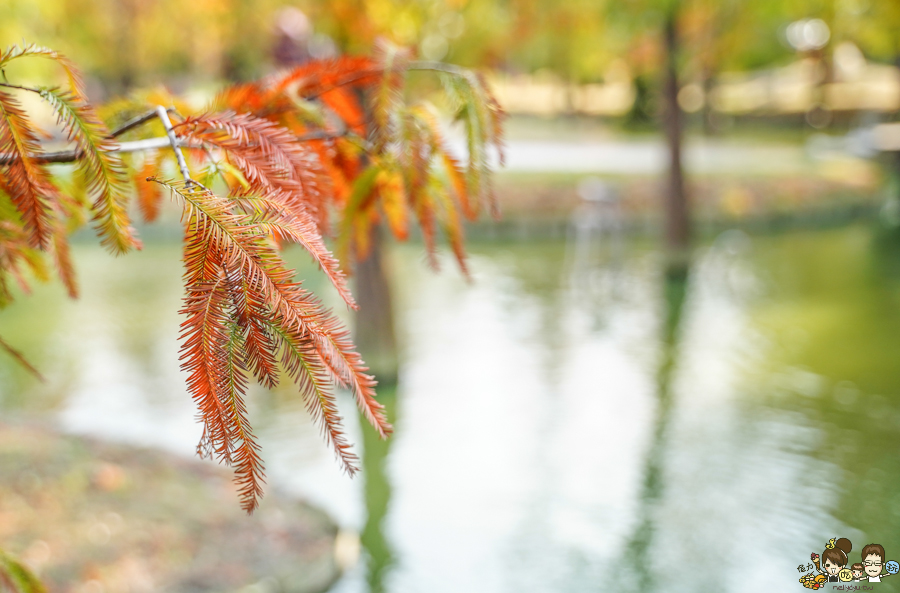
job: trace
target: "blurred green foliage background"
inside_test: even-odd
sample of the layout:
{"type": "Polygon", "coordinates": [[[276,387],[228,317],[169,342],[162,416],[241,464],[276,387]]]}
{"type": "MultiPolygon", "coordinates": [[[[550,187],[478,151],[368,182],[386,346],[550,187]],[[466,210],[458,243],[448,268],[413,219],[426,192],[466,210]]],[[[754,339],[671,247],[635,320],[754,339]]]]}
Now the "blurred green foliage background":
{"type": "Polygon", "coordinates": [[[625,0],[573,0],[561,3],[551,0],[340,0],[328,2],[304,0],[287,5],[283,0],[197,0],[189,3],[172,0],[8,0],[0,10],[0,45],[10,45],[23,39],[56,48],[70,56],[101,83],[114,91],[164,82],[184,87],[218,79],[245,79],[260,75],[273,66],[273,50],[280,35],[306,36],[313,53],[366,52],[380,35],[400,45],[417,48],[421,57],[516,73],[531,73],[545,69],[568,81],[600,82],[611,63],[624,59],[636,73],[651,72],[660,66],[659,28],[666,13],[676,10],[685,47],[682,59],[687,78],[783,64],[797,56],[784,35],[787,26],[798,19],[817,18],[825,22],[830,30],[829,47],[848,40],[860,47],[869,59],[891,62],[900,54],[900,4],[887,0],[625,0]],[[287,7],[301,9],[309,22],[298,25],[287,7]]]}

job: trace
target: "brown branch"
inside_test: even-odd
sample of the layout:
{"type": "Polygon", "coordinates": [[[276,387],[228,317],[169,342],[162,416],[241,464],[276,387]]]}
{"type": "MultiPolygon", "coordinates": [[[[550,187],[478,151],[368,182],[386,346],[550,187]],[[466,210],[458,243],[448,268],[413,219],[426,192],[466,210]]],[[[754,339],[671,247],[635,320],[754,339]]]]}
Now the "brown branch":
{"type": "MultiPolygon", "coordinates": [[[[35,161],[42,164],[53,163],[70,163],[79,160],[82,156],[82,152],[76,149],[32,154],[31,158],[35,161]]],[[[171,143],[170,139],[155,138],[151,139],[119,144],[118,148],[108,152],[134,152],[162,148],[171,143]]],[[[154,109],[142,115],[133,118],[111,132],[108,138],[114,138],[143,124],[158,116],[158,111],[154,109]]],[[[0,83],[0,87],[21,90],[43,95],[42,89],[16,85],[8,83],[0,83]]],[[[10,164],[16,159],[16,155],[0,153],[0,165],[10,164]]],[[[169,107],[165,112],[175,112],[175,108],[169,107]]]]}
{"type": "MultiPolygon", "coordinates": [[[[160,149],[171,146],[171,140],[167,137],[156,137],[148,139],[119,143],[117,148],[107,152],[114,153],[126,153],[160,149]]],[[[70,163],[78,161],[83,154],[77,150],[58,151],[35,153],[31,155],[32,160],[40,164],[57,163],[70,163]]],[[[302,135],[295,138],[299,142],[305,142],[333,138],[343,137],[353,135],[346,130],[331,132],[323,130],[302,135]]],[[[194,148],[202,148],[201,144],[192,143],[180,138],[175,138],[179,147],[194,148]]],[[[0,153],[0,166],[12,163],[17,157],[11,154],[0,153]]]]}
{"type": "MultiPolygon", "coordinates": [[[[156,137],[147,139],[118,143],[117,148],[108,152],[115,153],[126,153],[160,149],[173,145],[167,130],[167,137],[156,137]]],[[[81,150],[73,149],[36,153],[31,154],[32,161],[42,164],[77,162],[82,156],[81,150]]],[[[350,136],[351,132],[347,128],[335,131],[319,130],[295,137],[298,142],[304,142],[350,136]]],[[[133,129],[159,116],[158,110],[152,110],[129,121],[112,131],[109,137],[113,138],[133,129]]],[[[0,153],[0,165],[6,165],[15,161],[18,157],[13,154],[0,153]]],[[[178,147],[202,148],[201,144],[189,143],[182,139],[175,137],[175,141],[178,147]]],[[[37,90],[0,83],[0,86],[16,88],[37,92],[37,90]]],[[[168,108],[165,113],[174,112],[174,108],[168,108]]]]}
{"type": "MultiPolygon", "coordinates": [[[[111,132],[109,137],[114,138],[141,125],[157,116],[157,111],[154,109],[142,115],[133,118],[111,132]]],[[[0,87],[9,88],[26,91],[38,94],[42,94],[42,89],[22,86],[9,83],[0,83],[0,87]]],[[[173,106],[165,110],[168,112],[177,113],[173,106]]]]}
{"type": "MultiPolygon", "coordinates": [[[[153,119],[158,116],[157,110],[153,109],[139,116],[132,118],[114,130],[110,132],[110,137],[114,138],[139,126],[153,119]]],[[[175,113],[175,109],[171,107],[165,110],[170,113],[175,113]]]]}
{"type": "MultiPolygon", "coordinates": [[[[157,150],[171,145],[170,139],[166,137],[158,137],[142,140],[119,143],[116,149],[107,152],[114,153],[120,153],[139,152],[149,150],[157,150]]],[[[31,157],[34,161],[42,164],[51,163],[70,163],[78,161],[83,155],[79,150],[65,150],[52,152],[33,153],[31,157]]],[[[0,165],[5,165],[11,163],[18,157],[12,154],[0,153],[0,165]]],[[[178,139],[178,146],[183,147],[197,148],[197,145],[178,139]]]]}
{"type": "Polygon", "coordinates": [[[0,86],[13,89],[22,90],[38,94],[41,94],[41,89],[38,88],[26,87],[9,83],[0,83],[0,86]]]}

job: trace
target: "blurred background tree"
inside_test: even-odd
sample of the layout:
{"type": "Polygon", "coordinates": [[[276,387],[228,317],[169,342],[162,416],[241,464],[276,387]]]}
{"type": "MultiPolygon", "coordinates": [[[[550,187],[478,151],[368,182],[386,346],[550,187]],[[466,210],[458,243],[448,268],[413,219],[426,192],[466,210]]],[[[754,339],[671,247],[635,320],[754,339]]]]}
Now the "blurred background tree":
{"type": "MultiPolygon", "coordinates": [[[[766,529],[775,534],[790,516],[796,532],[813,533],[828,515],[866,533],[884,528],[877,510],[892,490],[880,475],[898,475],[891,453],[900,445],[896,416],[896,242],[883,227],[900,228],[900,201],[884,198],[900,192],[900,143],[890,125],[900,107],[900,6],[893,0],[572,0],[334,0],[204,0],[190,4],[164,0],[14,0],[0,8],[0,43],[8,45],[24,37],[61,48],[86,68],[91,96],[99,100],[144,87],[167,86],[200,106],[226,81],[246,81],[309,58],[368,52],[378,39],[413,48],[421,60],[442,60],[483,70],[511,112],[510,169],[497,180],[505,217],[498,225],[469,225],[474,284],[466,289],[452,263],[440,277],[418,272],[422,249],[397,247],[386,240],[389,225],[372,226],[368,257],[357,262],[356,295],[370,317],[357,316],[357,340],[384,383],[385,411],[403,438],[385,442],[363,425],[366,521],[357,524],[370,561],[369,590],[432,589],[414,555],[440,540],[468,561],[479,553],[468,542],[516,542],[502,550],[528,579],[518,590],[548,591],[562,582],[560,565],[579,575],[561,590],[589,589],[605,578],[585,566],[622,566],[650,591],[670,586],[669,576],[654,567],[678,554],[721,555],[710,569],[685,576],[686,590],[727,591],[737,556],[717,538],[737,524],[757,534],[757,517],[732,512],[765,501],[780,513],[766,529]],[[801,521],[788,502],[779,508],[778,487],[786,501],[810,482],[847,495],[837,502],[831,494],[801,521]],[[699,484],[722,503],[699,510],[689,538],[663,516],[677,522],[694,503],[699,484]],[[609,474],[637,492],[622,507],[606,500],[609,474]],[[789,441],[798,434],[841,447],[824,476],[819,445],[789,441]],[[865,442],[874,433],[885,456],[866,456],[846,443],[865,442]],[[632,555],[603,565],[604,553],[591,540],[632,555]],[[632,519],[633,534],[608,529],[613,515],[632,519]],[[497,471],[499,458],[520,464],[521,478],[497,471]],[[493,500],[514,518],[504,527],[490,527],[498,516],[493,500]],[[487,408],[490,426],[478,425],[470,410],[487,408]],[[497,352],[516,352],[504,374],[497,352]],[[741,368],[713,375],[709,369],[730,369],[728,355],[740,361],[741,368]],[[641,233],[667,236],[651,249],[641,233]],[[642,405],[649,422],[626,421],[642,405]],[[698,461],[696,474],[686,474],[677,463],[698,461]],[[554,556],[559,541],[577,552],[554,556]],[[771,439],[792,443],[784,456],[771,439]],[[535,426],[517,432],[534,410],[535,426]],[[547,581],[530,578],[549,565],[547,581]],[[470,481],[474,495],[453,489],[470,481]],[[832,477],[854,475],[853,487],[832,477]],[[646,353],[631,371],[634,350],[646,353]],[[834,226],[834,232],[795,230],[834,226]],[[626,393],[629,411],[617,406],[626,393]],[[638,434],[629,448],[619,442],[638,434]]],[[[411,72],[412,87],[440,102],[439,79],[411,72]]],[[[782,564],[773,545],[762,557],[774,575],[782,564]]],[[[161,374],[145,351],[133,346],[139,364],[161,374]]],[[[482,554],[477,560],[505,575],[499,561],[482,554]]],[[[51,66],[34,62],[28,75],[43,77],[51,66]]],[[[447,142],[463,146],[459,125],[447,142]]],[[[296,429],[268,432],[275,441],[296,429]]],[[[143,349],[152,341],[135,333],[143,349]]]]}
{"type": "Polygon", "coordinates": [[[805,0],[746,2],[735,0],[670,0],[617,2],[577,0],[563,5],[547,0],[443,0],[424,2],[397,0],[339,0],[327,3],[304,0],[288,5],[282,0],[204,0],[188,4],[167,0],[11,0],[3,7],[0,41],[8,45],[26,38],[39,38],[69,55],[84,55],[84,70],[107,83],[145,86],[189,76],[202,81],[220,77],[250,79],[272,64],[273,33],[282,25],[281,12],[287,5],[301,9],[308,18],[310,52],[316,57],[335,51],[357,53],[366,51],[378,37],[386,37],[400,45],[417,48],[422,59],[444,59],[462,65],[525,72],[547,69],[571,82],[599,81],[609,63],[625,56],[637,72],[647,67],[641,62],[659,63],[660,55],[648,46],[660,45],[659,18],[675,10],[693,69],[714,71],[756,69],[790,58],[792,51],[785,38],[785,28],[793,21],[814,16],[830,26],[832,43],[855,41],[872,59],[893,60],[898,53],[898,42],[893,32],[899,9],[891,2],[805,0]]]}

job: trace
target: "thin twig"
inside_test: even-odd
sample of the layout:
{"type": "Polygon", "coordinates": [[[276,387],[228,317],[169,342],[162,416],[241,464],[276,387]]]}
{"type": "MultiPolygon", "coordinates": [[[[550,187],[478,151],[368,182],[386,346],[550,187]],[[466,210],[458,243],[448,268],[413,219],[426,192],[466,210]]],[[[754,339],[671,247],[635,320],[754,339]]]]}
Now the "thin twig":
{"type": "Polygon", "coordinates": [[[343,130],[330,131],[326,130],[320,130],[300,135],[295,138],[297,142],[302,142],[343,137],[349,134],[349,130],[345,129],[343,130]]]}
{"type": "MultiPolygon", "coordinates": [[[[171,145],[171,140],[167,137],[156,137],[154,138],[120,143],[118,149],[109,152],[118,152],[125,153],[159,149],[171,145]]],[[[182,139],[177,139],[177,144],[179,147],[192,148],[200,148],[199,143],[189,142],[182,139]]]]}
{"type": "MultiPolygon", "coordinates": [[[[153,109],[139,116],[132,118],[114,130],[110,132],[110,137],[117,137],[157,117],[157,110],[153,109]]],[[[166,112],[173,112],[176,110],[172,107],[169,107],[166,112]]]]}
{"type": "Polygon", "coordinates": [[[226,188],[230,191],[230,186],[228,182],[227,178],[222,170],[219,166],[218,162],[215,158],[213,154],[211,149],[207,145],[203,145],[203,149],[215,170],[217,174],[222,180],[224,183],[226,188]]]}
{"type": "Polygon", "coordinates": [[[307,94],[303,94],[300,98],[307,99],[314,99],[330,91],[377,74],[381,74],[386,70],[393,72],[416,71],[430,71],[441,72],[465,78],[470,75],[470,71],[455,65],[431,61],[412,61],[404,68],[370,69],[364,70],[343,78],[328,86],[318,88],[315,93],[307,94]]]}
{"type": "MultiPolygon", "coordinates": [[[[110,133],[109,137],[116,137],[152,119],[158,115],[155,109],[136,117],[128,121],[121,126],[110,133]]],[[[9,88],[26,91],[38,94],[43,94],[44,90],[40,88],[35,88],[16,85],[9,83],[0,83],[0,87],[4,87],[9,88]]],[[[177,113],[173,107],[169,107],[166,112],[177,113]]]]}
{"type": "Polygon", "coordinates": [[[465,77],[471,74],[471,71],[452,64],[433,61],[414,61],[409,63],[406,69],[408,70],[423,71],[437,71],[446,73],[461,77],[465,77]]]}
{"type": "Polygon", "coordinates": [[[193,183],[183,154],[180,147],[178,140],[175,135],[173,128],[166,109],[162,106],[157,106],[157,113],[165,128],[170,143],[177,159],[180,171],[184,179],[186,185],[189,186],[193,183]]]}
{"type": "Polygon", "coordinates": [[[22,90],[38,94],[41,94],[41,89],[26,87],[9,83],[0,83],[0,86],[13,89],[22,90]]]}
{"type": "MultiPolygon", "coordinates": [[[[167,137],[157,137],[148,139],[119,143],[115,149],[107,152],[112,153],[122,153],[139,152],[149,150],[156,150],[170,146],[172,141],[167,137]]],[[[81,158],[83,152],[76,150],[66,150],[51,152],[33,153],[29,156],[35,162],[43,164],[50,163],[70,163],[75,162],[81,158]]],[[[12,163],[17,159],[18,155],[7,153],[0,153],[0,165],[12,163]]],[[[199,144],[193,143],[178,139],[178,147],[199,148],[199,144]]]]}
{"type": "MultiPolygon", "coordinates": [[[[147,139],[119,143],[115,149],[108,151],[110,153],[127,153],[161,149],[172,145],[169,137],[155,137],[147,139]]],[[[59,151],[34,153],[30,155],[32,161],[40,164],[55,163],[70,163],[78,161],[83,154],[77,150],[65,150],[59,151]]],[[[302,142],[349,136],[354,135],[347,130],[331,132],[323,130],[302,135],[296,137],[296,141],[302,142]]],[[[176,138],[177,146],[187,148],[202,148],[203,144],[176,138]]],[[[10,164],[17,159],[18,155],[7,153],[0,153],[0,165],[10,164]]],[[[154,111],[154,116],[158,115],[154,111]]]]}
{"type": "Polygon", "coordinates": [[[318,88],[317,92],[308,94],[301,95],[301,98],[306,99],[315,99],[328,92],[349,84],[353,83],[371,76],[383,73],[384,69],[376,69],[372,69],[364,70],[338,80],[338,81],[328,86],[318,88]]]}
{"type": "MultiPolygon", "coordinates": [[[[107,151],[111,153],[127,153],[161,149],[172,145],[172,140],[168,137],[159,137],[118,143],[115,149],[107,151]]],[[[41,164],[58,163],[70,163],[78,161],[82,156],[82,152],[76,149],[35,153],[30,154],[31,161],[41,164]]],[[[352,132],[346,129],[334,131],[321,130],[307,133],[296,137],[296,142],[303,142],[351,136],[352,132]]],[[[158,111],[154,110],[133,119],[111,132],[110,137],[114,137],[142,124],[154,117],[158,117],[158,111]]],[[[0,165],[7,165],[18,159],[18,155],[10,153],[0,153],[0,165]]],[[[202,144],[183,140],[176,137],[177,147],[202,148],[202,144]]],[[[167,112],[174,111],[170,108],[167,112]]],[[[1,82],[0,86],[6,86],[1,82]]]]}
{"type": "Polygon", "coordinates": [[[348,124],[335,112],[323,103],[322,108],[333,116],[337,123],[339,129],[332,131],[324,130],[318,130],[297,136],[296,139],[299,142],[345,137],[355,142],[368,152],[371,152],[371,145],[363,138],[354,133],[348,124]]]}
{"type": "Polygon", "coordinates": [[[39,371],[33,366],[29,362],[20,352],[11,346],[0,337],[0,347],[19,362],[24,367],[42,382],[46,381],[39,371]]]}

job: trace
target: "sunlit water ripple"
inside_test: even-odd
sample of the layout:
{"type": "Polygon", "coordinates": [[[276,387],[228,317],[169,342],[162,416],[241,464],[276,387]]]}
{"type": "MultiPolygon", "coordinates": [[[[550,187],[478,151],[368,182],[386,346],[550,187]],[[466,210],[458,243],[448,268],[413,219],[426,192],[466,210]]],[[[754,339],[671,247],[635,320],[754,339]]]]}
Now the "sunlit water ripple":
{"type": "MultiPolygon", "coordinates": [[[[664,280],[657,251],[628,242],[617,258],[602,239],[575,251],[561,242],[472,245],[473,282],[465,282],[449,261],[437,276],[426,268],[415,245],[392,254],[403,360],[395,402],[396,434],[385,448],[367,451],[349,396],[340,400],[351,442],[357,443],[369,474],[353,480],[343,475],[289,386],[271,394],[256,390],[251,413],[263,445],[270,485],[324,507],[344,528],[365,533],[363,561],[334,588],[334,593],[391,592],[757,591],[796,588],[797,567],[834,535],[881,541],[891,557],[900,547],[897,451],[900,440],[900,372],[886,354],[855,375],[853,366],[830,362],[832,346],[900,351],[900,283],[866,228],[752,239],[733,230],[699,249],[687,281],[664,280]]],[[[200,430],[178,366],[177,324],[181,287],[177,245],[149,245],[144,253],[116,260],[87,245],[75,249],[84,295],[77,303],[66,302],[55,289],[43,289],[1,315],[0,332],[47,368],[48,382],[40,386],[4,362],[2,404],[6,414],[43,415],[51,411],[64,431],[192,455],[200,430]]],[[[338,305],[318,278],[312,287],[338,305]]]]}

